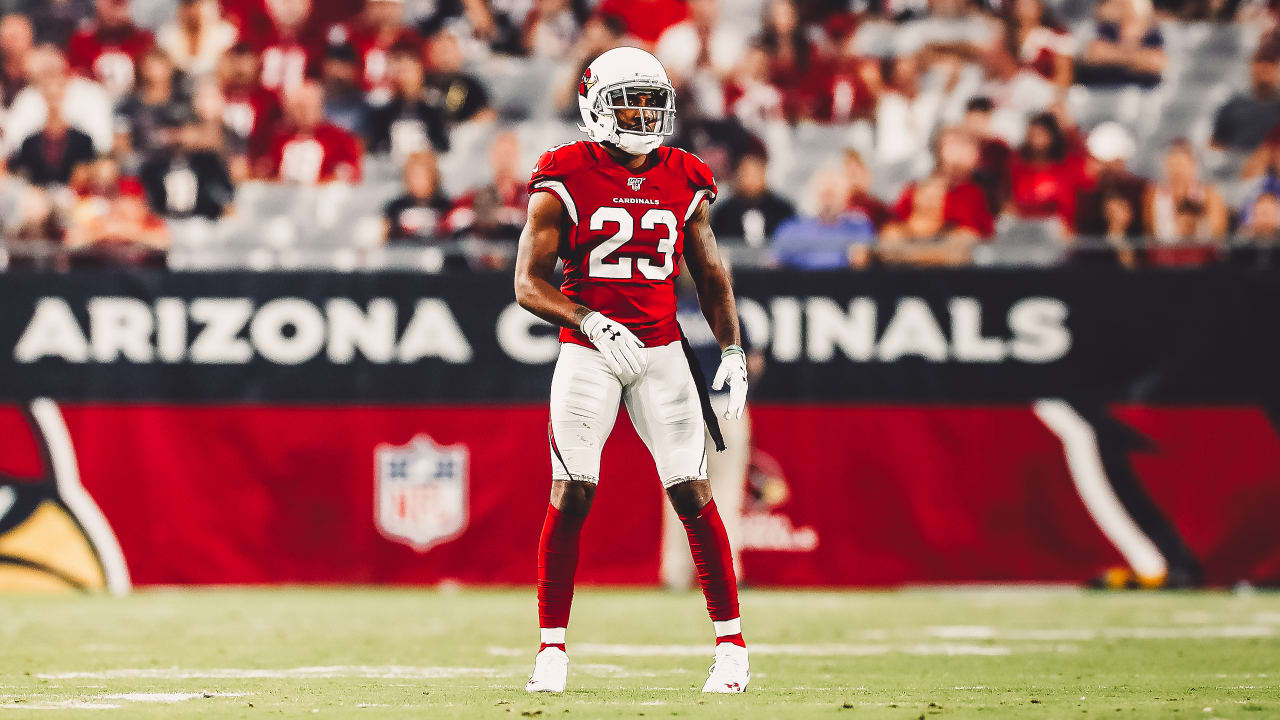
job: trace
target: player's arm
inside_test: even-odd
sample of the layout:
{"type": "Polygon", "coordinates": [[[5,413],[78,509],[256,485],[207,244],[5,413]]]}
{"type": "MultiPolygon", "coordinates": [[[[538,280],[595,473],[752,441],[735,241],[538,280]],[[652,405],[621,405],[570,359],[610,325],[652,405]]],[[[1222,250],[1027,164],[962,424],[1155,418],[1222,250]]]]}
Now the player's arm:
{"type": "Polygon", "coordinates": [[[696,288],[703,314],[722,349],[740,345],[740,334],[736,305],[728,273],[722,261],[710,223],[709,203],[703,200],[687,222],[685,229],[685,259],[696,288]]]}
{"type": "Polygon", "coordinates": [[[530,198],[526,224],[519,241],[516,261],[514,286],[517,302],[525,309],[548,322],[584,333],[604,356],[606,361],[616,373],[639,373],[642,369],[640,354],[641,343],[626,327],[567,297],[551,281],[556,265],[562,230],[567,220],[564,208],[559,199],[546,192],[534,192],[530,198]]]}
{"type": "Polygon", "coordinates": [[[515,266],[515,293],[517,301],[522,307],[540,318],[562,327],[578,330],[583,320],[593,311],[564,295],[551,281],[556,265],[562,230],[566,219],[565,210],[558,199],[546,192],[536,192],[530,197],[526,223],[519,241],[515,266]]]}
{"type": "Polygon", "coordinates": [[[713,382],[713,389],[719,390],[728,384],[730,394],[725,416],[741,417],[745,408],[747,385],[747,375],[745,355],[740,345],[740,332],[737,309],[728,272],[722,261],[710,222],[709,202],[703,200],[686,223],[684,254],[687,266],[696,288],[703,313],[722,350],[722,360],[713,382]]]}

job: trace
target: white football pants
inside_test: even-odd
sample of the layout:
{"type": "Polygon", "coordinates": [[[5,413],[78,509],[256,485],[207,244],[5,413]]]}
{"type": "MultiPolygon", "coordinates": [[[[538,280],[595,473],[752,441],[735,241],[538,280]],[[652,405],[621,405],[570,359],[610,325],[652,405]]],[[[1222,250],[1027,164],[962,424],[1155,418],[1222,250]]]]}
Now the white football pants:
{"type": "Polygon", "coordinates": [[[688,362],[679,342],[640,350],[644,369],[638,374],[615,374],[598,351],[571,343],[562,343],[553,377],[550,395],[550,438],[552,479],[598,482],[601,474],[601,452],[615,422],[620,402],[625,404],[636,431],[650,451],[664,488],[692,478],[706,478],[707,456],[701,405],[688,362]]]}

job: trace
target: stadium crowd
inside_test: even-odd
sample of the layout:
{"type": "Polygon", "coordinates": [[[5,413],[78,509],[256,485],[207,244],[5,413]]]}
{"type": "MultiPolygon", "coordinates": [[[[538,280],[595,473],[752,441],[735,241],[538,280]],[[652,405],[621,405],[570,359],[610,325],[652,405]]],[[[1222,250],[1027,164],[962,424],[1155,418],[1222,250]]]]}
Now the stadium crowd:
{"type": "MultiPolygon", "coordinates": [[[[508,263],[524,220],[527,172],[542,145],[574,138],[577,81],[590,58],[618,44],[650,48],[665,64],[679,93],[678,131],[669,142],[700,154],[722,180],[712,222],[723,244],[762,264],[814,269],[877,264],[963,265],[1012,242],[1049,250],[1053,260],[1182,266],[1235,258],[1257,263],[1280,241],[1280,5],[1270,0],[987,0],[274,0],[0,0],[0,217],[8,265],[163,264],[195,222],[234,226],[247,187],[351,187],[364,219],[381,218],[363,246],[442,248],[452,267],[499,267],[508,263]],[[1189,92],[1212,121],[1168,127],[1189,92]],[[1230,62],[1224,67],[1188,67],[1192,46],[1230,62]],[[1212,54],[1219,27],[1240,43],[1212,54]]],[[[331,224],[329,234],[349,233],[349,225],[331,224]]]]}

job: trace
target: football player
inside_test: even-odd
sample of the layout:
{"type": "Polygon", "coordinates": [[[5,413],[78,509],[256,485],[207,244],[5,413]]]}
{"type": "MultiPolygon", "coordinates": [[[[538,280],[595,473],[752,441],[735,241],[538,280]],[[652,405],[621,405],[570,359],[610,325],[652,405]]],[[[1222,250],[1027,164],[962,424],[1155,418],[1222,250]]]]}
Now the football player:
{"type": "Polygon", "coordinates": [[[528,219],[520,240],[515,273],[516,297],[523,308],[560,327],[561,350],[551,385],[549,437],[553,483],[538,552],[538,591],[541,644],[527,691],[562,692],[567,678],[566,637],[581,530],[600,478],[601,453],[622,402],[654,459],[658,475],[686,531],[716,636],[715,659],[703,692],[743,693],[750,678],[747,650],[741,633],[736,582],[729,544],[707,480],[704,418],[716,444],[723,446],[702,380],[677,324],[674,280],[684,257],[706,318],[723,351],[712,387],[730,389],[724,416],[741,418],[746,404],[747,374],[731,287],[709,224],[709,207],[717,188],[709,168],[696,155],[661,145],[675,127],[674,91],[661,62],[644,50],[623,46],[603,53],[587,67],[577,90],[582,127],[591,140],[561,145],[541,155],[531,179],[528,219]],[[565,263],[560,288],[550,282],[558,259],[565,263]]]}

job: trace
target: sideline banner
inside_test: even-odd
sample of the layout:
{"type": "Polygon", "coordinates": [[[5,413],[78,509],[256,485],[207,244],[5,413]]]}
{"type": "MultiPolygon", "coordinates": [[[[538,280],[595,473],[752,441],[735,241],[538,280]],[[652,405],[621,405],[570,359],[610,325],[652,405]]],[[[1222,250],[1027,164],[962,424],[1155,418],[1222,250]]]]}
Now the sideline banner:
{"type": "MultiPolygon", "coordinates": [[[[513,305],[508,276],[94,273],[0,277],[0,587],[125,589],[132,583],[530,583],[548,483],[545,399],[557,346],[550,330],[513,305]]],[[[1231,271],[1135,273],[1062,271],[1033,272],[743,274],[737,278],[743,318],[768,365],[751,404],[755,443],[742,527],[745,580],[760,586],[865,585],[944,582],[1081,582],[1112,566],[1192,571],[1209,584],[1280,584],[1280,437],[1276,433],[1279,275],[1231,271]],[[1131,528],[1107,522],[1117,508],[1136,519],[1131,528]]],[[[623,414],[605,455],[601,491],[587,528],[580,577],[589,583],[652,584],[659,578],[660,492],[651,461],[623,414]]]]}

